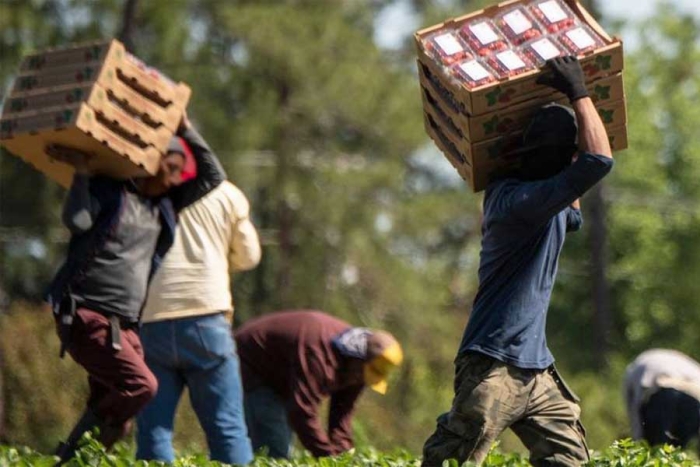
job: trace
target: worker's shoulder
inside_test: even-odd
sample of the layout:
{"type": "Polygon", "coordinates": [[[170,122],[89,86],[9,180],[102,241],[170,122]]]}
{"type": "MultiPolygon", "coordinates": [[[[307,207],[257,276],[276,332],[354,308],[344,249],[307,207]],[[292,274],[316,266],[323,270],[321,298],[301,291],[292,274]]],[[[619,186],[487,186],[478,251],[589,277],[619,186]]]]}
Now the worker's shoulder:
{"type": "Polygon", "coordinates": [[[240,197],[246,198],[241,189],[239,188],[229,180],[225,180],[218,186],[212,191],[215,192],[221,196],[226,196],[235,198],[240,197]]]}
{"type": "Polygon", "coordinates": [[[516,178],[508,177],[510,178],[505,178],[497,179],[488,184],[484,194],[487,199],[488,197],[501,194],[511,189],[518,187],[527,183],[527,182],[521,180],[516,178]]]}
{"type": "Polygon", "coordinates": [[[240,207],[247,207],[249,203],[244,193],[236,186],[228,180],[225,180],[204,197],[200,200],[204,204],[215,202],[222,202],[240,207]]]}
{"type": "Polygon", "coordinates": [[[484,209],[486,213],[498,205],[500,200],[502,200],[512,193],[519,187],[526,183],[515,178],[506,178],[492,181],[487,187],[484,194],[484,209]]]}

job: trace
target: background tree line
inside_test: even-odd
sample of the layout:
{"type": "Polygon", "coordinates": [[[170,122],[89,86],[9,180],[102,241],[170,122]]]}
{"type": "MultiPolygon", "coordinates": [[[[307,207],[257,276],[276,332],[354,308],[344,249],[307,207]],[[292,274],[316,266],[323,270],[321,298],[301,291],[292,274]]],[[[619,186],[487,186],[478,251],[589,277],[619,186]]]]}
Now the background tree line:
{"type": "MultiPolygon", "coordinates": [[[[448,407],[452,396],[453,360],[475,294],[480,236],[480,195],[471,194],[424,134],[412,38],[396,49],[378,47],[377,28],[401,28],[400,24],[376,20],[398,2],[414,13],[420,27],[484,6],[488,1],[362,0],[315,1],[307,0],[159,0],[151,1],[5,0],[0,5],[0,88],[7,90],[22,55],[33,49],[122,35],[138,56],[194,88],[189,114],[222,158],[230,178],[249,196],[264,243],[263,261],[256,270],[234,277],[237,322],[278,309],[318,308],[358,324],[391,329],[405,345],[407,360],[387,397],[365,396],[356,425],[358,438],[381,448],[406,447],[416,452],[434,426],[434,416],[448,407]]],[[[616,169],[604,186],[583,200],[587,220],[582,234],[572,236],[566,244],[549,319],[549,342],[565,374],[583,398],[584,419],[594,448],[627,434],[619,385],[624,366],[636,353],[651,346],[674,347],[700,358],[696,335],[700,322],[696,284],[700,278],[700,250],[696,237],[700,221],[700,149],[698,95],[698,21],[667,6],[648,24],[640,47],[625,56],[630,149],[617,155],[616,169]]],[[[13,156],[0,155],[0,438],[45,449],[53,445],[77,415],[79,396],[86,388],[76,364],[57,360],[58,346],[50,316],[38,310],[40,293],[61,260],[67,238],[58,216],[64,191],[13,156]]],[[[202,440],[181,423],[180,445],[186,447],[202,440]]],[[[512,437],[504,438],[506,449],[518,447],[512,437]]]]}

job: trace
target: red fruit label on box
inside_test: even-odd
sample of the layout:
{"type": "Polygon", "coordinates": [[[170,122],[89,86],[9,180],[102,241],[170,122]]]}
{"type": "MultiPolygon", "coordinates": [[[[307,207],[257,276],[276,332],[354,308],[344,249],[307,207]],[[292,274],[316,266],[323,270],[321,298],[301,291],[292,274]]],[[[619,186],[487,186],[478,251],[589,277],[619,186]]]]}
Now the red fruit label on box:
{"type": "Polygon", "coordinates": [[[563,10],[556,0],[551,0],[540,4],[539,3],[538,7],[546,17],[550,23],[555,23],[567,19],[568,17],[567,13],[563,10]]]}
{"type": "Polygon", "coordinates": [[[476,60],[471,61],[462,63],[458,65],[461,70],[472,80],[475,82],[481,81],[487,79],[492,78],[491,73],[485,68],[476,60]]]}
{"type": "Polygon", "coordinates": [[[545,61],[552,59],[561,55],[561,52],[557,46],[548,38],[546,38],[533,42],[530,46],[541,59],[545,61]]]}
{"type": "Polygon", "coordinates": [[[521,34],[533,28],[533,24],[523,13],[520,9],[519,9],[505,15],[504,15],[503,19],[516,35],[521,34]]]}
{"type": "Polygon", "coordinates": [[[516,71],[526,67],[526,63],[514,52],[511,50],[499,53],[496,56],[499,61],[510,71],[516,71]]]}
{"type": "Polygon", "coordinates": [[[487,45],[494,42],[499,40],[499,37],[488,23],[483,22],[468,26],[469,30],[473,33],[482,45],[487,45]]]}
{"type": "Polygon", "coordinates": [[[596,46],[596,41],[585,29],[581,28],[577,28],[566,32],[565,34],[576,46],[580,50],[584,50],[596,46]]]}
{"type": "Polygon", "coordinates": [[[435,37],[434,40],[435,42],[445,55],[452,55],[463,52],[464,48],[457,38],[451,33],[446,33],[435,37]]]}

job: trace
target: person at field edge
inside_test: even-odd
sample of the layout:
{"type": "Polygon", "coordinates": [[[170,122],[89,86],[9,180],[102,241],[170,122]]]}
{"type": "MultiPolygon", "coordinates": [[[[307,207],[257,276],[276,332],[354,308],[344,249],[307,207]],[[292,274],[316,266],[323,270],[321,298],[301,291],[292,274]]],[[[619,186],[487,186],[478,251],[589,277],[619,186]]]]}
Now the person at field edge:
{"type": "Polygon", "coordinates": [[[561,57],[547,63],[551,73],[540,78],[540,84],[546,84],[567,95],[574,109],[549,104],[538,111],[524,133],[521,147],[516,151],[521,157],[520,169],[491,182],[485,191],[482,247],[479,271],[479,286],[470,317],[456,358],[455,393],[451,410],[438,418],[436,430],[424,444],[423,467],[440,466],[445,459],[456,459],[460,464],[468,460],[481,464],[498,434],[510,427],[529,450],[533,466],[579,465],[589,459],[578,399],[566,385],[553,365],[554,359],[546,344],[545,323],[559,258],[566,233],[578,230],[583,222],[577,199],[610,172],[613,162],[606,130],[587,92],[581,67],[576,57],[561,57]]]}
{"type": "Polygon", "coordinates": [[[387,392],[387,375],[403,361],[402,347],[388,332],[357,327],[319,311],[286,311],[269,314],[245,323],[235,333],[239,351],[244,389],[245,416],[254,451],[265,447],[272,458],[285,458],[289,456],[293,430],[304,447],[317,457],[337,455],[352,448],[353,442],[351,422],[356,402],[367,385],[380,394],[387,392]],[[322,428],[319,413],[320,403],[330,397],[327,431],[322,428]]]}
{"type": "Polygon", "coordinates": [[[94,428],[99,428],[99,439],[108,449],[129,430],[131,419],[153,398],[157,390],[156,378],[146,365],[137,329],[149,282],[173,241],[178,212],[207,194],[225,179],[224,171],[204,140],[184,116],[170,149],[162,159],[156,176],[123,181],[89,174],[89,156],[74,149],[50,146],[47,150],[52,157],[74,165],[76,172],[63,211],[63,221],[72,234],[66,259],[49,288],[47,300],[54,313],[63,351],[67,351],[76,362],[87,370],[90,393],[85,411],[65,442],[58,447],[59,464],[67,462],[74,454],[81,436],[94,428]],[[185,163],[183,151],[171,148],[181,146],[183,141],[193,150],[198,176],[183,184],[180,176],[185,163]]]}
{"type": "Polygon", "coordinates": [[[248,464],[254,459],[243,413],[243,393],[237,354],[230,321],[233,311],[229,272],[250,270],[260,262],[261,250],[257,232],[250,219],[250,207],[245,195],[230,182],[224,181],[207,195],[181,211],[175,241],[151,284],[143,315],[141,335],[146,357],[146,362],[157,378],[159,389],[155,397],[137,417],[137,459],[174,462],[172,442],[175,412],[183,389],[187,387],[192,406],[205,432],[211,459],[228,464],[248,464]]]}
{"type": "Polygon", "coordinates": [[[652,445],[667,444],[685,448],[693,438],[700,436],[700,363],[679,351],[662,349],[651,349],[640,354],[627,368],[624,385],[624,392],[633,438],[637,440],[644,439],[652,445]]]}

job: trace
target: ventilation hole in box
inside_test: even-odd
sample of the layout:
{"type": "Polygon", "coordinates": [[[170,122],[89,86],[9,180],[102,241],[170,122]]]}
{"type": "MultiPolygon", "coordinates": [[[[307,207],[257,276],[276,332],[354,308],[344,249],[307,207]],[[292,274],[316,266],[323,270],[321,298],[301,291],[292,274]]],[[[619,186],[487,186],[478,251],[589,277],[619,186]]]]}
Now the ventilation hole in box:
{"type": "Polygon", "coordinates": [[[148,113],[141,112],[129,103],[128,99],[125,98],[121,99],[115,96],[112,90],[108,90],[107,94],[109,102],[128,114],[133,118],[143,123],[152,128],[157,128],[163,125],[162,124],[153,119],[148,113]]]}
{"type": "Polygon", "coordinates": [[[455,133],[461,138],[464,138],[464,135],[460,128],[455,124],[451,117],[448,116],[444,111],[426,88],[423,88],[424,94],[431,108],[437,113],[439,118],[455,133]]]}
{"type": "Polygon", "coordinates": [[[455,98],[454,94],[442,84],[438,78],[432,73],[428,67],[421,63],[421,68],[426,78],[437,92],[441,100],[447,105],[452,108],[452,110],[458,113],[469,114],[465,106],[455,98]]]}
{"type": "Polygon", "coordinates": [[[471,165],[454,143],[446,137],[438,125],[430,114],[426,114],[427,117],[432,130],[436,134],[440,141],[447,150],[450,156],[464,164],[468,166],[472,166],[471,165]]]}
{"type": "Polygon", "coordinates": [[[149,143],[147,143],[140,138],[140,136],[136,135],[125,129],[119,125],[118,121],[114,120],[110,120],[105,117],[102,113],[97,113],[97,118],[98,122],[102,123],[112,131],[123,138],[132,143],[136,145],[142,149],[147,147],[149,143]]]}
{"type": "Polygon", "coordinates": [[[155,102],[159,105],[165,107],[173,102],[167,99],[162,96],[156,91],[151,90],[147,88],[140,83],[134,78],[125,76],[121,69],[117,69],[117,75],[120,80],[140,94],[155,102]]]}

